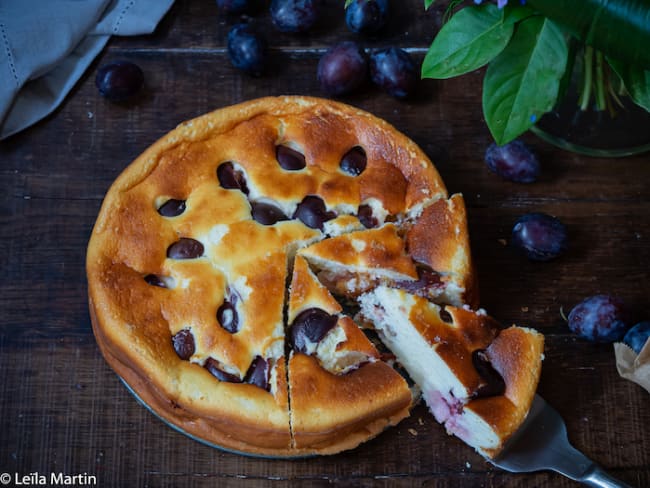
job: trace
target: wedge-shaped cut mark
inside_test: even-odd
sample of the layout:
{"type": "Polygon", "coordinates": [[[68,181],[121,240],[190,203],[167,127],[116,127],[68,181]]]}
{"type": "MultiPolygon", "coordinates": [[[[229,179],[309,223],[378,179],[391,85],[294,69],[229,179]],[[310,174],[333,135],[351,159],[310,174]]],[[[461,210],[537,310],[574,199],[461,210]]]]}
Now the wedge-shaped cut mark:
{"type": "Polygon", "coordinates": [[[288,322],[292,323],[299,314],[308,309],[315,308],[320,309],[329,314],[337,314],[342,311],[341,305],[333,298],[329,292],[318,280],[310,269],[306,260],[300,255],[296,255],[294,261],[288,303],[288,322]]]}
{"type": "Polygon", "coordinates": [[[296,256],[289,296],[288,309],[290,345],[294,352],[315,356],[323,368],[334,374],[344,374],[367,362],[376,360],[381,356],[372,343],[350,317],[342,314],[342,308],[326,288],[322,285],[301,256],[296,256]]]}
{"type": "Polygon", "coordinates": [[[360,297],[361,312],[366,319],[373,323],[384,341],[422,390],[423,397],[437,421],[444,424],[449,433],[456,435],[483,455],[493,456],[521,423],[531,404],[539,378],[543,348],[543,336],[533,330],[514,326],[504,330],[483,312],[449,306],[445,308],[449,315],[446,322],[441,316],[440,307],[419,296],[409,294],[402,290],[380,287],[360,297]]]}

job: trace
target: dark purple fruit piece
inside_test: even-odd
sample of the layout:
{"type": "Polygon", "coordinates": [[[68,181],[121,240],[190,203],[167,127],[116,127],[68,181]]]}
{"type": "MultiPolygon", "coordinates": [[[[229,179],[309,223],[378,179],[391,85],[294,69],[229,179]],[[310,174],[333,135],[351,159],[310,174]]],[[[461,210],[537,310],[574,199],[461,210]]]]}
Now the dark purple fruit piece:
{"type": "Polygon", "coordinates": [[[397,283],[398,287],[410,293],[420,294],[428,289],[440,286],[441,282],[440,275],[428,266],[418,265],[416,268],[418,279],[416,280],[404,280],[397,283]]]}
{"type": "Polygon", "coordinates": [[[439,314],[441,320],[447,323],[452,324],[453,322],[453,318],[451,314],[448,311],[444,309],[440,309],[439,314]]]}
{"type": "Polygon", "coordinates": [[[358,176],[365,170],[367,163],[367,158],[365,150],[359,146],[355,146],[346,153],[341,160],[340,165],[341,170],[353,176],[358,176]]]}
{"type": "Polygon", "coordinates": [[[553,216],[541,213],[530,213],[522,216],[516,221],[512,231],[512,245],[524,253],[530,259],[534,261],[547,261],[555,258],[566,251],[568,238],[566,228],[562,222],[553,216]]]}
{"type": "Polygon", "coordinates": [[[167,285],[163,279],[157,275],[153,274],[149,274],[145,276],[144,277],[145,282],[149,284],[150,285],[159,287],[163,288],[167,288],[167,285]]]}
{"type": "Polygon", "coordinates": [[[228,32],[227,43],[228,54],[231,62],[234,67],[252,76],[261,76],[264,71],[267,59],[267,47],[265,39],[258,33],[253,30],[248,24],[237,24],[228,32]]]}
{"type": "Polygon", "coordinates": [[[242,383],[242,380],[236,375],[223,371],[220,367],[220,363],[212,358],[208,358],[205,363],[204,366],[208,371],[220,381],[226,382],[237,383],[242,383]]]}
{"type": "Polygon", "coordinates": [[[294,213],[293,218],[298,219],[310,228],[323,230],[323,223],[336,217],[335,213],[331,211],[327,211],[324,201],[320,197],[314,196],[307,196],[299,203],[294,213]]]}
{"type": "Polygon", "coordinates": [[[407,97],[413,93],[416,89],[419,77],[418,68],[408,53],[400,48],[393,47],[373,52],[370,57],[370,77],[373,83],[393,97],[402,99],[407,97]]]}
{"type": "Polygon", "coordinates": [[[650,321],[642,321],[630,328],[623,338],[623,342],[631,348],[638,354],[639,354],[650,337],[650,321]]]}
{"type": "Polygon", "coordinates": [[[244,382],[260,387],[264,390],[269,391],[270,383],[269,385],[270,374],[270,370],[268,362],[260,356],[256,356],[252,362],[248,370],[244,379],[244,382]]]}
{"type": "Polygon", "coordinates": [[[158,213],[165,217],[174,217],[179,215],[183,213],[186,208],[186,204],[185,200],[170,199],[158,208],[158,213]]]}
{"type": "Polygon", "coordinates": [[[571,331],[587,339],[597,342],[612,342],[620,340],[624,335],[628,327],[626,323],[627,315],[623,302],[616,298],[606,295],[595,295],[587,298],[573,308],[569,314],[568,319],[568,325],[571,331]]]}
{"type": "Polygon", "coordinates": [[[286,170],[295,171],[303,169],[306,165],[305,156],[301,153],[287,146],[279,145],[276,148],[276,157],[280,166],[286,170]]]}
{"type": "Polygon", "coordinates": [[[377,32],[386,25],[390,12],[388,0],[354,0],[345,8],[345,18],[348,28],[355,33],[364,34],[372,34],[377,32]]]}
{"type": "Polygon", "coordinates": [[[280,221],[288,220],[288,218],[280,208],[272,204],[261,202],[251,202],[251,210],[253,219],[263,225],[272,225],[280,221]]]}
{"type": "Polygon", "coordinates": [[[364,227],[369,228],[373,228],[379,226],[379,222],[374,216],[372,206],[365,204],[359,206],[357,213],[358,218],[364,227]]]}
{"type": "Polygon", "coordinates": [[[195,352],[195,344],[193,335],[189,329],[184,329],[176,333],[172,338],[172,342],[174,349],[176,353],[180,358],[184,360],[188,360],[195,352]]]}
{"type": "Polygon", "coordinates": [[[306,32],[314,26],[319,16],[318,2],[315,0],[272,0],[270,7],[270,12],[273,24],[282,32],[299,33],[306,32]]]}
{"type": "Polygon", "coordinates": [[[222,305],[218,308],[217,313],[217,319],[222,328],[226,330],[231,333],[235,333],[239,331],[239,321],[238,314],[234,305],[228,301],[224,301],[222,305]]]}
{"type": "Polygon", "coordinates": [[[102,96],[112,101],[117,102],[125,101],[134,97],[142,88],[144,84],[144,75],[142,71],[136,64],[126,61],[120,61],[107,64],[99,68],[96,75],[95,82],[97,88],[102,96]]]}
{"type": "Polygon", "coordinates": [[[235,168],[233,163],[229,161],[221,163],[217,169],[217,177],[221,185],[225,189],[234,189],[242,191],[244,194],[248,194],[249,192],[246,182],[246,177],[242,171],[235,168]]]}
{"type": "Polygon", "coordinates": [[[480,385],[474,393],[474,397],[483,397],[503,395],[506,389],[506,385],[503,378],[493,367],[485,351],[486,350],[475,350],[472,354],[472,360],[474,367],[485,383],[480,385]]]}
{"type": "Polygon", "coordinates": [[[540,172],[540,165],[537,157],[533,151],[521,140],[515,140],[500,147],[493,142],[487,149],[485,155],[485,162],[490,170],[503,178],[514,182],[523,183],[530,183],[536,181],[540,172]]]}
{"type": "Polygon", "coordinates": [[[197,240],[190,238],[182,238],[169,246],[167,250],[167,257],[174,259],[194,259],[202,256],[204,252],[204,246],[197,240]]]}
{"type": "Polygon", "coordinates": [[[291,345],[294,350],[298,352],[307,353],[309,344],[318,343],[337,323],[337,316],[329,314],[323,310],[318,308],[309,308],[300,313],[294,320],[291,326],[290,335],[291,345]]]}
{"type": "Polygon", "coordinates": [[[330,95],[343,95],[351,92],[362,85],[367,78],[368,68],[368,63],[366,54],[362,48],[356,43],[351,41],[345,41],[331,47],[320,59],[317,70],[317,76],[322,90],[330,95]]]}

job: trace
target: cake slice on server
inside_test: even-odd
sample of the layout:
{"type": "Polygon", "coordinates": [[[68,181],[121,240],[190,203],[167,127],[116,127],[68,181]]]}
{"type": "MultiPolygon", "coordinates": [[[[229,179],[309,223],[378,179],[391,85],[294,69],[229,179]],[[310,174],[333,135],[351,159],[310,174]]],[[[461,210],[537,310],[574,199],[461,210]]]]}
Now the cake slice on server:
{"type": "Polygon", "coordinates": [[[439,303],[447,303],[459,306],[465,303],[477,306],[478,294],[470,250],[465,208],[462,196],[457,194],[448,199],[442,198],[427,202],[419,211],[406,217],[403,222],[388,222],[377,228],[359,230],[316,242],[298,251],[318,272],[318,278],[335,294],[352,299],[380,285],[386,285],[408,291],[439,303]]]}
{"type": "Polygon", "coordinates": [[[287,334],[289,347],[288,378],[290,397],[290,417],[293,445],[296,452],[326,454],[353,447],[377,435],[387,427],[395,424],[407,416],[413,403],[411,392],[404,378],[380,359],[380,354],[361,330],[350,318],[342,313],[342,308],[317,279],[302,257],[297,256],[294,265],[287,315],[289,327],[287,334]]]}
{"type": "Polygon", "coordinates": [[[422,396],[438,422],[444,424],[449,434],[455,435],[486,457],[493,457],[500,451],[506,441],[522,423],[530,408],[540,376],[543,353],[543,335],[531,329],[514,326],[503,329],[482,311],[474,312],[467,308],[448,306],[443,308],[421,297],[398,289],[381,286],[359,297],[361,315],[375,327],[381,338],[422,391],[422,396]]]}

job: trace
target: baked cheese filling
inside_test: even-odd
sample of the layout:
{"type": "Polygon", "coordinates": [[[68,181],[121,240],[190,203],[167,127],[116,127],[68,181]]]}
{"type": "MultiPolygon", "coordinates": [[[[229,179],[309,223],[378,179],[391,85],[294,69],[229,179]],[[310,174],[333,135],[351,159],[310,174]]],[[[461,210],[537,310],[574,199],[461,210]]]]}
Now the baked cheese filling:
{"type": "Polygon", "coordinates": [[[436,420],[445,425],[448,433],[455,435],[485,456],[495,455],[519,424],[504,424],[501,417],[505,412],[510,418],[523,419],[529,409],[540,372],[543,350],[543,336],[531,329],[514,326],[504,329],[484,312],[450,306],[443,307],[427,300],[399,289],[380,286],[360,297],[361,315],[375,327],[383,341],[422,390],[422,396],[436,420]],[[486,405],[494,405],[494,410],[482,410],[486,405]]]}

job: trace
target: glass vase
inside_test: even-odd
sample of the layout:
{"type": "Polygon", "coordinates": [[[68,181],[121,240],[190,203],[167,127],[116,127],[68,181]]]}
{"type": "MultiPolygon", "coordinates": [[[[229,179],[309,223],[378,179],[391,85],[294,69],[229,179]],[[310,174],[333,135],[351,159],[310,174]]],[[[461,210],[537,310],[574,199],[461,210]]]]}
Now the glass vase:
{"type": "Polygon", "coordinates": [[[600,54],[581,47],[575,58],[570,78],[566,80],[561,90],[563,94],[554,109],[542,117],[531,130],[540,138],[558,147],[581,154],[599,157],[623,157],[650,151],[650,112],[635,104],[625,92],[619,79],[600,54]]]}

